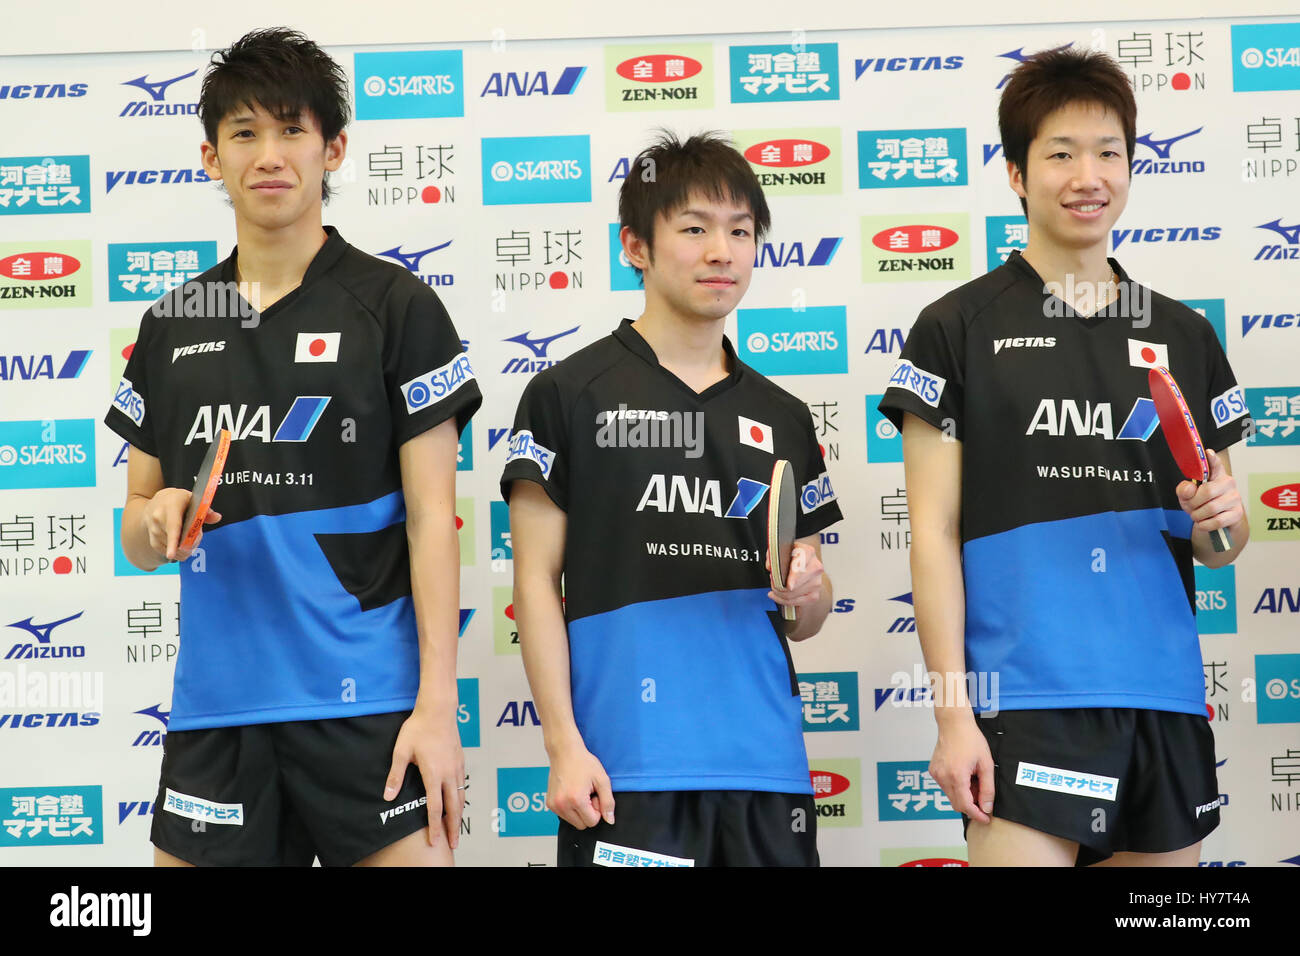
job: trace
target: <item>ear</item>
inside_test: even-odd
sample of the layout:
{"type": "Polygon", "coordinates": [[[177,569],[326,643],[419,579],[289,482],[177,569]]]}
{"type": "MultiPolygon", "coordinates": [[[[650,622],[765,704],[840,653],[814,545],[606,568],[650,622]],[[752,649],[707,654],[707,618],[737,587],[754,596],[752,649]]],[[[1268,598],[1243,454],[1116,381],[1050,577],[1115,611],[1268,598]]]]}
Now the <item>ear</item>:
{"type": "Polygon", "coordinates": [[[347,131],[341,131],[336,138],[326,144],[324,169],[328,171],[336,171],[341,165],[346,154],[347,140],[347,131]]]}
{"type": "Polygon", "coordinates": [[[1007,160],[1006,164],[1010,186],[1017,195],[1023,199],[1027,198],[1024,181],[1024,176],[1022,170],[1012,160],[1007,160]]]}
{"type": "Polygon", "coordinates": [[[621,229],[619,234],[625,257],[636,268],[645,271],[652,262],[652,254],[649,242],[634,233],[630,227],[624,225],[621,229]]]}
{"type": "Polygon", "coordinates": [[[215,181],[220,181],[222,177],[220,163],[215,145],[205,140],[200,146],[202,166],[209,179],[215,181]]]}

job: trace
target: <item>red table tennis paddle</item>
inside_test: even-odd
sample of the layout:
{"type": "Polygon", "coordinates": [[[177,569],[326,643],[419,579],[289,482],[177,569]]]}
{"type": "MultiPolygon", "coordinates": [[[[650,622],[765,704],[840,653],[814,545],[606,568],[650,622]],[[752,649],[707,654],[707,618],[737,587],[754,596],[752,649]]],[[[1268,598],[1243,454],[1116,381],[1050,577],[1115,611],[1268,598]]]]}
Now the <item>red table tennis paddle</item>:
{"type": "MultiPolygon", "coordinates": [[[[1209,479],[1210,469],[1207,455],[1194,420],[1180,389],[1169,371],[1161,365],[1149,368],[1148,377],[1149,390],[1159,418],[1162,431],[1177,465],[1186,478],[1199,484],[1209,479]]],[[[1231,539],[1226,529],[1221,528],[1210,532],[1211,544],[1215,551],[1223,552],[1232,549],[1231,539]]]]}
{"type": "MultiPolygon", "coordinates": [[[[773,590],[785,590],[792,560],[795,536],[798,490],[792,466],[788,460],[779,459],[774,462],[768,501],[768,548],[770,571],[770,579],[773,590]]],[[[796,607],[781,605],[783,621],[792,622],[797,620],[796,607]]],[[[787,622],[786,631],[792,630],[787,622]]]]}
{"type": "Polygon", "coordinates": [[[183,551],[192,548],[199,537],[220,480],[231,442],[231,432],[227,429],[222,429],[216,439],[211,443],[198,472],[191,499],[181,526],[182,534],[177,551],[183,551]]]}

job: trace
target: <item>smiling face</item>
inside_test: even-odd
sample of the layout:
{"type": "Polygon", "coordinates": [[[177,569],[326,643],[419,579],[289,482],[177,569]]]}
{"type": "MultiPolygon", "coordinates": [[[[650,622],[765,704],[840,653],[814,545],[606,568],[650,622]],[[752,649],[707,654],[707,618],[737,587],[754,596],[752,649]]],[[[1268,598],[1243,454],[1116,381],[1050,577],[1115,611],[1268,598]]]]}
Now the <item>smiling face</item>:
{"type": "Polygon", "coordinates": [[[303,223],[319,224],[324,172],[338,170],[346,151],[346,132],[328,144],[323,141],[317,122],[308,112],[283,121],[259,106],[240,108],[221,120],[217,128],[217,143],[203,142],[202,149],[203,166],[211,179],[223,181],[240,223],[277,231],[303,223]]]}
{"type": "Polygon", "coordinates": [[[1130,180],[1130,162],[1120,119],[1096,104],[1076,101],[1046,116],[1029,146],[1025,171],[1008,162],[1009,181],[1015,193],[1026,200],[1031,239],[1038,243],[1080,251],[1100,245],[1104,253],[1110,230],[1126,205],[1130,180]]]}
{"type": "Polygon", "coordinates": [[[711,321],[725,317],[733,311],[749,287],[756,251],[753,215],[747,204],[711,199],[693,192],[684,206],[670,214],[656,216],[652,247],[625,226],[621,235],[628,260],[643,272],[648,307],[665,307],[683,318],[711,321]]]}

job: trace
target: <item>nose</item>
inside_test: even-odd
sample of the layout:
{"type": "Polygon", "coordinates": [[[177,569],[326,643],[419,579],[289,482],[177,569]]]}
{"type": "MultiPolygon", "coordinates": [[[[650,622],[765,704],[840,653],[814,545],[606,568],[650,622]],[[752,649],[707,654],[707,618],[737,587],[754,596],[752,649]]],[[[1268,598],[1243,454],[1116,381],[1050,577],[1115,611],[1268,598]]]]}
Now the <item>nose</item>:
{"type": "Polygon", "coordinates": [[[1076,163],[1072,185],[1077,190],[1095,189],[1100,187],[1102,182],[1101,165],[1097,158],[1085,153],[1079,157],[1076,163]]]}
{"type": "Polygon", "coordinates": [[[273,135],[262,136],[257,161],[258,168],[266,170],[277,170],[283,165],[281,145],[278,137],[273,135]]]}
{"type": "Polygon", "coordinates": [[[706,253],[709,262],[729,263],[734,259],[726,228],[710,229],[706,253]]]}

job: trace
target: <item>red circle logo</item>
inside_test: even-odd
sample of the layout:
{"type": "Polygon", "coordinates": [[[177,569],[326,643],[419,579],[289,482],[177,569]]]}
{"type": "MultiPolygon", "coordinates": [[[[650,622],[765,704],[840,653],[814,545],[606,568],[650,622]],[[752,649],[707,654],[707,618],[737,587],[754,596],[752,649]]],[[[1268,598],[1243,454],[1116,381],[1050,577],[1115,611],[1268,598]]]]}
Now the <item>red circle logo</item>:
{"type": "Polygon", "coordinates": [[[58,556],[52,563],[53,572],[60,575],[69,573],[72,569],[72,562],[70,558],[66,556],[58,556]]]}
{"type": "Polygon", "coordinates": [[[568,285],[568,278],[563,272],[557,271],[551,274],[549,278],[549,284],[552,289],[565,289],[568,285]]]}
{"type": "Polygon", "coordinates": [[[439,202],[441,198],[441,193],[438,187],[430,185],[424,188],[421,194],[422,201],[427,204],[435,204],[439,202]]]}
{"type": "Polygon", "coordinates": [[[1173,89],[1181,91],[1189,89],[1191,82],[1188,74],[1180,72],[1175,74],[1172,78],[1171,84],[1173,89]]]}

